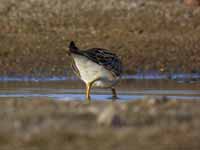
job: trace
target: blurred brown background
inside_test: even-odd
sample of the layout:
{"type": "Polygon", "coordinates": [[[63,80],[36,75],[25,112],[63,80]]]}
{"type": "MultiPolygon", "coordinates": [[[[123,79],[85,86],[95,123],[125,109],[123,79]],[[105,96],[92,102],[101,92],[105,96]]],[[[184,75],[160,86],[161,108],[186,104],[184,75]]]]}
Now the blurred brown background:
{"type": "Polygon", "coordinates": [[[122,58],[125,69],[125,73],[134,73],[139,70],[142,71],[154,70],[162,72],[199,72],[200,64],[200,14],[199,1],[192,0],[100,0],[41,0],[0,0],[0,75],[35,75],[39,76],[60,75],[66,75],[66,71],[71,74],[69,67],[70,58],[66,56],[67,47],[70,40],[74,40],[81,49],[96,47],[100,47],[110,49],[117,53],[122,58]]]}

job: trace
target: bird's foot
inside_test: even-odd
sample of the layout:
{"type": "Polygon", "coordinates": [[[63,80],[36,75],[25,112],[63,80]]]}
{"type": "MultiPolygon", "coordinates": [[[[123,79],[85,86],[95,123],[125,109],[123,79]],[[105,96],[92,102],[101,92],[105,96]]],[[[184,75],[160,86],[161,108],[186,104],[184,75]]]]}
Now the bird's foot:
{"type": "Polygon", "coordinates": [[[107,98],[113,101],[115,101],[120,98],[117,96],[110,96],[112,97],[109,97],[107,98]]]}
{"type": "Polygon", "coordinates": [[[118,96],[115,95],[111,97],[112,99],[112,101],[116,101],[118,98],[119,100],[118,96]]]}
{"type": "Polygon", "coordinates": [[[87,97],[84,104],[88,105],[91,104],[91,98],[89,97],[87,97]]]}

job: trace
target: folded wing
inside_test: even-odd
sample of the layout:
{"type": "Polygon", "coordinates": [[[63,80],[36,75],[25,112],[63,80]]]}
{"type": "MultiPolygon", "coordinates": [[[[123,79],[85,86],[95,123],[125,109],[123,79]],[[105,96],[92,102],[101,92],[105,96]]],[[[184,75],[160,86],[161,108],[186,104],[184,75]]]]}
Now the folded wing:
{"type": "Polygon", "coordinates": [[[117,56],[117,55],[107,50],[99,48],[95,48],[91,49],[84,51],[80,52],[89,59],[100,65],[104,66],[107,70],[112,71],[116,76],[120,76],[122,72],[122,66],[121,62],[117,56]]]}

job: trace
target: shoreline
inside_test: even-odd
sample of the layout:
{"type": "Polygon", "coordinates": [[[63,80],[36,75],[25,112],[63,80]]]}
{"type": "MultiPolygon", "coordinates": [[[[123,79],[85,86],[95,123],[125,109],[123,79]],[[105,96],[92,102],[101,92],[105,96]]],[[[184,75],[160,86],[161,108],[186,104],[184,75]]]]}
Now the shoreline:
{"type": "MultiPolygon", "coordinates": [[[[163,80],[167,79],[185,82],[183,81],[189,82],[194,81],[198,82],[200,79],[200,73],[161,73],[153,71],[148,72],[150,73],[137,73],[132,75],[130,74],[126,74],[122,75],[121,79],[124,80],[163,80]]],[[[20,75],[11,75],[9,76],[0,76],[0,82],[38,82],[42,82],[61,81],[75,81],[79,80],[79,78],[75,76],[46,76],[40,75],[42,76],[38,76],[30,75],[32,76],[20,75]]]]}

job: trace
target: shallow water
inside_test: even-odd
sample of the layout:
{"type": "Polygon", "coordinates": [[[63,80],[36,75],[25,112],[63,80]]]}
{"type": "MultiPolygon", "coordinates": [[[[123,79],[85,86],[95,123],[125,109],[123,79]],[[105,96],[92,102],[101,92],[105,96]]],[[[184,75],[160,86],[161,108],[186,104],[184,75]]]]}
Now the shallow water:
{"type": "MultiPolygon", "coordinates": [[[[85,100],[85,89],[84,85],[81,81],[74,79],[69,79],[65,80],[57,77],[50,80],[46,78],[45,80],[25,80],[19,79],[21,80],[5,80],[0,83],[0,98],[8,98],[33,97],[40,97],[49,98],[55,100],[85,100]]],[[[118,84],[117,89],[118,95],[118,99],[122,101],[141,99],[147,96],[166,96],[173,99],[185,99],[189,100],[194,99],[200,99],[200,82],[180,82],[176,80],[162,79],[155,78],[153,79],[134,79],[129,76],[125,76],[122,81],[118,84]]],[[[92,95],[91,93],[92,100],[111,100],[111,91],[108,89],[92,89],[92,95]]]]}
{"type": "MultiPolygon", "coordinates": [[[[193,82],[200,81],[200,73],[165,73],[161,73],[154,71],[150,71],[148,72],[142,73],[137,73],[133,75],[124,75],[123,74],[122,79],[126,79],[133,80],[131,79],[142,80],[140,79],[145,80],[143,79],[153,80],[170,79],[175,80],[179,82],[193,82]]],[[[73,76],[74,77],[60,76],[42,77],[23,76],[0,76],[0,82],[15,82],[20,81],[25,82],[23,81],[34,82],[43,82],[56,81],[77,80],[77,78],[73,76]]]]}

